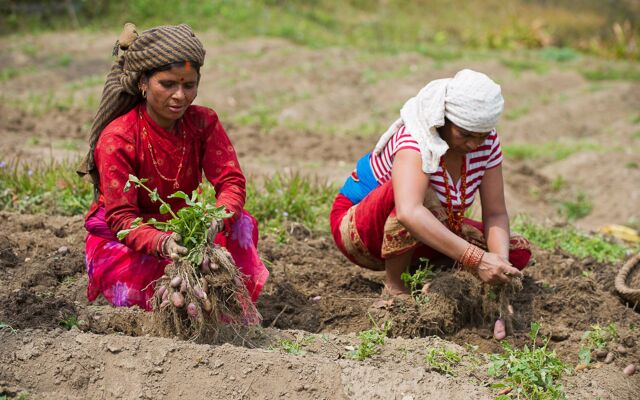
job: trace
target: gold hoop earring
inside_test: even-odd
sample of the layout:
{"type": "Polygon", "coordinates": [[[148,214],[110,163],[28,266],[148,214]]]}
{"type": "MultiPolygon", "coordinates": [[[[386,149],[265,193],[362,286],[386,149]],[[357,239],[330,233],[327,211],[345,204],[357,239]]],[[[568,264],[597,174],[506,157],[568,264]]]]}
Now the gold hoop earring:
{"type": "Polygon", "coordinates": [[[143,98],[146,98],[146,89],[141,89],[141,94],[143,98]]]}

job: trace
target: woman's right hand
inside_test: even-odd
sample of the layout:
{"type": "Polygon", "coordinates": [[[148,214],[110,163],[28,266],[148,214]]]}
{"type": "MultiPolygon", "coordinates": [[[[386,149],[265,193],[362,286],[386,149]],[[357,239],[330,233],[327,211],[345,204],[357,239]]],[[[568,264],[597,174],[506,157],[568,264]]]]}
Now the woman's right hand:
{"type": "Polygon", "coordinates": [[[495,253],[485,252],[480,263],[475,272],[480,280],[485,283],[495,284],[500,283],[506,283],[515,277],[522,277],[522,272],[516,268],[515,268],[505,259],[495,253]]]}
{"type": "Polygon", "coordinates": [[[165,242],[163,248],[163,255],[168,256],[174,260],[178,259],[180,255],[184,255],[187,254],[188,249],[178,244],[178,241],[182,238],[179,234],[174,232],[170,236],[165,242]]]}

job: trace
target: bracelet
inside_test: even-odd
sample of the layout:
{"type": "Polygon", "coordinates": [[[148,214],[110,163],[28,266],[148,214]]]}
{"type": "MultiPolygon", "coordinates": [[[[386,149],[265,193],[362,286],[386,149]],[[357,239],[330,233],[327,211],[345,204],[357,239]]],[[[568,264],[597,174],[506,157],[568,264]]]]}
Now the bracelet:
{"type": "Polygon", "coordinates": [[[171,236],[170,233],[169,235],[165,235],[158,240],[158,244],[156,250],[158,255],[163,256],[167,256],[165,247],[168,240],[171,236]]]}
{"type": "Polygon", "coordinates": [[[474,270],[478,268],[484,255],[485,251],[477,246],[473,245],[469,245],[460,258],[457,263],[460,264],[463,269],[470,269],[474,270]]]}

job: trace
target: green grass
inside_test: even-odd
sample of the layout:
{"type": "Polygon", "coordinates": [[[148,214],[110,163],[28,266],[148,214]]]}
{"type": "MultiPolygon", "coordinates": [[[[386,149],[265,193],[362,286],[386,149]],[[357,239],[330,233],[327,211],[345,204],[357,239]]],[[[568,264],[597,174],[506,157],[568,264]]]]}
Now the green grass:
{"type": "Polygon", "coordinates": [[[440,373],[451,376],[455,376],[454,368],[461,362],[462,356],[457,352],[444,347],[430,348],[425,357],[425,361],[430,368],[440,373]]]}
{"type": "Polygon", "coordinates": [[[565,201],[560,204],[560,211],[563,216],[570,222],[583,218],[590,214],[593,208],[592,203],[584,193],[578,193],[575,200],[565,201]]]}
{"type": "Polygon", "coordinates": [[[82,101],[83,104],[76,104],[73,92],[55,92],[50,90],[46,92],[36,93],[30,93],[25,97],[17,97],[13,96],[9,97],[4,94],[0,95],[0,99],[10,106],[22,110],[31,115],[39,117],[51,111],[69,111],[72,107],[83,106],[89,110],[94,104],[94,99],[87,95],[82,101]]]}
{"type": "Polygon", "coordinates": [[[0,162],[0,209],[11,210],[30,213],[40,213],[68,215],[77,215],[86,212],[93,198],[93,193],[89,183],[78,178],[75,172],[76,164],[71,162],[55,163],[34,167],[30,167],[24,163],[20,164],[0,162]]]}
{"type": "Polygon", "coordinates": [[[634,161],[630,161],[630,162],[625,163],[625,168],[632,169],[638,169],[640,168],[640,164],[639,163],[634,161]]]}
{"type": "Polygon", "coordinates": [[[517,144],[507,144],[503,145],[502,149],[506,157],[515,160],[554,160],[556,161],[564,159],[577,152],[592,151],[592,152],[603,151],[602,147],[594,143],[584,141],[580,141],[573,143],[551,141],[540,144],[527,144],[523,143],[517,144]]]}
{"type": "Polygon", "coordinates": [[[296,174],[282,175],[278,174],[265,179],[259,187],[254,183],[248,184],[248,195],[246,205],[246,209],[260,221],[262,228],[282,233],[287,222],[293,222],[300,223],[309,229],[329,232],[328,217],[333,199],[337,193],[337,188],[315,179],[296,174]]]}
{"type": "Polygon", "coordinates": [[[556,192],[561,190],[567,186],[567,182],[561,175],[557,175],[551,182],[551,188],[556,192]]]}
{"type": "Polygon", "coordinates": [[[539,51],[539,56],[543,59],[547,61],[560,62],[565,62],[572,61],[580,57],[580,55],[575,49],[568,47],[558,47],[550,46],[552,47],[547,47],[539,51]]]}
{"type": "MultiPolygon", "coordinates": [[[[338,1],[334,0],[290,1],[227,0],[203,2],[196,0],[173,1],[165,0],[118,0],[112,1],[86,0],[73,3],[79,5],[77,12],[80,26],[95,29],[118,29],[124,22],[133,21],[142,29],[163,24],[189,23],[198,31],[214,28],[228,37],[267,36],[282,37],[311,47],[330,46],[351,46],[392,53],[403,51],[417,51],[439,60],[457,58],[465,51],[459,48],[514,49],[550,47],[540,58],[561,62],[576,58],[569,46],[609,57],[639,59],[640,50],[630,44],[640,36],[637,29],[627,30],[623,36],[612,34],[611,27],[614,22],[623,22],[634,9],[622,1],[614,6],[596,1],[583,1],[579,8],[570,0],[552,2],[512,0],[507,8],[500,0],[486,0],[482,2],[431,0],[406,1],[394,0],[379,2],[356,0],[338,1]]],[[[47,10],[45,1],[40,12],[8,13],[0,20],[0,33],[33,32],[70,28],[74,24],[65,12],[47,10]]]]}
{"type": "Polygon", "coordinates": [[[54,143],[54,147],[57,148],[66,150],[71,151],[77,151],[80,149],[81,145],[84,141],[68,138],[54,143]]]}
{"type": "MultiPolygon", "coordinates": [[[[9,163],[0,161],[0,210],[9,210],[30,213],[45,213],[51,215],[80,215],[85,213],[93,200],[93,189],[89,182],[78,178],[75,172],[78,162],[57,162],[31,167],[25,163],[9,163]]],[[[337,192],[337,188],[319,180],[297,174],[267,176],[259,185],[251,179],[247,187],[247,199],[245,208],[259,220],[262,229],[285,236],[287,223],[299,223],[312,230],[328,232],[329,228],[328,217],[331,205],[337,192]]]]}
{"type": "Polygon", "coordinates": [[[599,262],[615,263],[624,259],[628,248],[620,244],[607,241],[602,235],[584,233],[571,226],[561,227],[548,227],[534,223],[525,217],[517,217],[512,226],[513,231],[518,232],[534,244],[542,249],[551,250],[559,248],[574,256],[581,258],[591,257],[599,262]]]}
{"type": "Polygon", "coordinates": [[[512,347],[506,340],[501,343],[504,351],[502,354],[494,354],[490,356],[491,364],[488,371],[489,375],[502,379],[503,383],[493,384],[493,388],[501,388],[510,387],[514,389],[507,395],[498,396],[495,400],[517,399],[540,400],[552,400],[567,399],[562,386],[559,382],[564,374],[569,371],[568,367],[558,358],[554,351],[547,350],[549,339],[541,336],[542,342],[541,346],[537,343],[540,327],[538,323],[532,321],[529,335],[530,345],[525,345],[520,349],[512,347]]]}
{"type": "Polygon", "coordinates": [[[73,57],[69,54],[68,53],[64,53],[59,56],[58,57],[55,61],[56,66],[61,67],[61,68],[68,67],[73,61],[73,57]]]}
{"type": "Polygon", "coordinates": [[[519,107],[511,108],[506,111],[505,110],[504,116],[506,120],[516,120],[524,116],[529,113],[530,109],[529,105],[525,105],[519,107]]]}
{"type": "Polygon", "coordinates": [[[609,66],[607,67],[602,67],[595,69],[586,69],[581,71],[582,74],[586,79],[594,81],[613,80],[617,80],[640,81],[640,68],[636,66],[623,66],[617,67],[609,66]]]}
{"type": "Polygon", "coordinates": [[[547,63],[541,60],[537,59],[527,59],[505,58],[501,59],[501,63],[508,68],[517,75],[521,74],[522,72],[529,71],[533,71],[542,74],[548,72],[548,67],[547,63]]]}

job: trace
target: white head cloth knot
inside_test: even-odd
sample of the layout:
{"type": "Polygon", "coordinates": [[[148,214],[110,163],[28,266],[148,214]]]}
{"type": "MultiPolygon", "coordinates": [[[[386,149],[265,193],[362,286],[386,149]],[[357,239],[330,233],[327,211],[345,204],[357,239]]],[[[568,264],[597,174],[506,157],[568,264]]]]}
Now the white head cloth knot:
{"type": "Polygon", "coordinates": [[[374,150],[374,154],[379,154],[393,135],[404,126],[416,141],[420,150],[423,163],[422,168],[425,173],[433,173],[437,170],[441,156],[448,150],[448,144],[438,135],[437,128],[443,126],[446,118],[459,127],[472,132],[488,132],[494,129],[504,106],[504,102],[501,92],[501,88],[486,75],[469,69],[460,70],[453,78],[434,80],[427,84],[417,95],[406,102],[400,112],[401,117],[392,124],[379,140],[374,150]]]}

